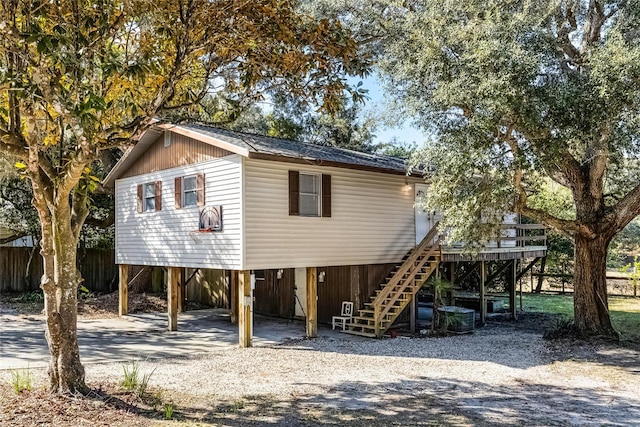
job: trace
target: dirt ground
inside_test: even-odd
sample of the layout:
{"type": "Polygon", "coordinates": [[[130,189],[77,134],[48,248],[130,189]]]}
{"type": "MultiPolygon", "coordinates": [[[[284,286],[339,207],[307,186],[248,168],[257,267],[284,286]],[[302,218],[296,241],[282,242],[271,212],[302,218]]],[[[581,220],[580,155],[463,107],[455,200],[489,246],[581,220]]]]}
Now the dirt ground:
{"type": "MultiPolygon", "coordinates": [[[[601,425],[640,426],[640,347],[622,347],[614,343],[567,340],[545,341],[541,337],[544,326],[553,316],[527,312],[518,322],[496,319],[473,334],[440,338],[420,337],[376,340],[328,335],[312,340],[296,340],[266,348],[218,350],[197,356],[140,362],[140,375],[150,374],[149,388],[140,396],[122,388],[123,368],[121,364],[87,365],[87,382],[93,392],[87,397],[61,397],[46,393],[46,374],[43,370],[29,369],[33,390],[17,393],[12,389],[11,372],[0,372],[0,426],[147,426],[151,425],[298,426],[384,426],[487,425],[496,426],[601,425]]],[[[97,302],[84,314],[92,316],[112,310],[97,302]]]]}
{"type": "MultiPolygon", "coordinates": [[[[110,318],[118,316],[118,292],[96,296],[80,297],[78,300],[78,312],[79,316],[87,318],[110,318]]],[[[27,315],[37,315],[41,314],[44,307],[40,291],[27,294],[14,294],[6,293],[0,295],[0,309],[8,311],[13,311],[18,314],[27,315]]],[[[141,294],[129,294],[129,311],[133,313],[156,312],[166,312],[167,308],[167,300],[156,295],[141,293],[141,294]]]]}

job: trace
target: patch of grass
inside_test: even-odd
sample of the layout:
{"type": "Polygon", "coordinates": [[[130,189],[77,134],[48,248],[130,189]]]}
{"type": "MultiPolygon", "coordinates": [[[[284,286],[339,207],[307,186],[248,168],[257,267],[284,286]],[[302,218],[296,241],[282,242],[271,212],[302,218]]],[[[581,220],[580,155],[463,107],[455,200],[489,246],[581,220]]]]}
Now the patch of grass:
{"type": "Polygon", "coordinates": [[[24,391],[32,391],[32,377],[31,373],[28,369],[17,369],[11,371],[11,380],[10,382],[17,395],[24,391]]]}
{"type": "Polygon", "coordinates": [[[16,297],[16,302],[23,303],[43,303],[44,301],[44,295],[42,291],[31,291],[33,292],[29,292],[21,294],[17,299],[16,297]]]}
{"type": "Polygon", "coordinates": [[[622,340],[630,340],[640,342],[640,298],[609,298],[609,307],[614,328],[620,332],[622,340]]]}
{"type": "Polygon", "coordinates": [[[124,376],[123,380],[121,384],[125,389],[130,391],[136,389],[139,383],[139,366],[137,361],[133,361],[130,367],[126,365],[123,365],[124,376]]]}
{"type": "Polygon", "coordinates": [[[576,332],[576,329],[574,325],[573,318],[571,318],[561,315],[554,318],[554,319],[550,324],[546,326],[543,336],[544,339],[550,340],[575,336],[576,332]]]}
{"type": "Polygon", "coordinates": [[[130,366],[126,365],[123,365],[124,377],[121,385],[127,390],[134,391],[139,398],[143,398],[147,392],[149,382],[155,370],[155,368],[149,373],[144,374],[140,378],[140,369],[137,361],[133,361],[130,366]]]}
{"type": "Polygon", "coordinates": [[[156,368],[154,368],[151,372],[144,374],[143,374],[142,378],[139,383],[136,390],[136,395],[137,393],[138,397],[143,398],[146,394],[148,388],[148,384],[151,378],[154,373],[156,368]]]}
{"type": "Polygon", "coordinates": [[[173,418],[175,409],[175,405],[171,403],[165,403],[164,406],[164,415],[165,419],[170,420],[173,418]]]}
{"type": "MultiPolygon", "coordinates": [[[[640,340],[640,298],[609,297],[609,306],[612,322],[614,327],[621,335],[621,339],[636,341],[640,340]]],[[[523,293],[523,309],[532,312],[540,312],[560,315],[569,318],[573,317],[573,297],[570,295],[559,295],[537,294],[523,293]]]]}
{"type": "Polygon", "coordinates": [[[523,310],[531,312],[539,312],[563,315],[569,317],[573,317],[573,297],[569,295],[556,295],[523,293],[523,310]]]}
{"type": "Polygon", "coordinates": [[[240,399],[239,399],[235,401],[234,402],[231,408],[231,409],[233,412],[237,412],[241,410],[245,407],[245,403],[244,400],[240,399]]]}

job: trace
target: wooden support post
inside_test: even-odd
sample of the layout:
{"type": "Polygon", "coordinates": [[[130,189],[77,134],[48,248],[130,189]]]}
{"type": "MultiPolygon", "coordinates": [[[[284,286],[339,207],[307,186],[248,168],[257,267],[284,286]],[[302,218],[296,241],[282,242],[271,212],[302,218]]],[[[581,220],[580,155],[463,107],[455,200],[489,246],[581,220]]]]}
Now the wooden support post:
{"type": "Polygon", "coordinates": [[[411,333],[415,333],[416,332],[417,310],[417,305],[416,301],[417,299],[417,295],[413,295],[411,299],[409,307],[410,311],[410,329],[411,333]]]}
{"type": "Polygon", "coordinates": [[[480,323],[483,327],[486,323],[486,306],[487,308],[485,293],[486,269],[486,264],[483,260],[480,265],[480,288],[479,292],[480,306],[480,323]]]}
{"type": "Polygon", "coordinates": [[[177,331],[178,305],[180,273],[181,269],[177,267],[169,267],[168,270],[167,293],[168,315],[168,331],[177,331]]]}
{"type": "Polygon", "coordinates": [[[455,286],[456,282],[456,267],[457,263],[453,262],[450,262],[451,277],[450,280],[452,286],[455,286]]]}
{"type": "Polygon", "coordinates": [[[509,288],[509,301],[511,318],[514,320],[517,320],[516,294],[516,283],[517,271],[516,272],[517,263],[515,259],[511,261],[511,264],[507,271],[507,280],[509,288]]]}
{"type": "Polygon", "coordinates": [[[128,314],[128,265],[120,264],[119,267],[119,316],[124,316],[128,314]]]}
{"type": "Polygon", "coordinates": [[[318,324],[317,317],[317,271],[316,267],[307,267],[307,284],[306,307],[306,336],[309,338],[313,338],[317,337],[318,324]]]}
{"type": "Polygon", "coordinates": [[[184,281],[183,276],[184,269],[180,267],[179,271],[177,291],[177,312],[180,313],[184,312],[184,294],[183,285],[184,281]]]}
{"type": "Polygon", "coordinates": [[[231,324],[238,324],[238,313],[240,304],[239,295],[239,287],[238,283],[239,277],[239,272],[234,269],[231,273],[231,281],[230,285],[231,289],[230,314],[231,324]]]}
{"type": "Polygon", "coordinates": [[[363,306],[363,302],[361,301],[360,290],[360,279],[361,281],[360,272],[360,266],[350,266],[350,299],[354,304],[354,310],[357,312],[358,309],[363,306]]]}
{"type": "Polygon", "coordinates": [[[542,288],[544,279],[544,275],[546,263],[546,256],[542,258],[542,259],[540,267],[540,274],[538,277],[538,282],[536,288],[534,292],[537,293],[541,293],[542,288]]]}
{"type": "Polygon", "coordinates": [[[252,329],[253,325],[252,319],[253,293],[251,283],[251,279],[250,270],[238,271],[237,287],[240,303],[238,315],[239,343],[240,347],[252,347],[252,329]]]}

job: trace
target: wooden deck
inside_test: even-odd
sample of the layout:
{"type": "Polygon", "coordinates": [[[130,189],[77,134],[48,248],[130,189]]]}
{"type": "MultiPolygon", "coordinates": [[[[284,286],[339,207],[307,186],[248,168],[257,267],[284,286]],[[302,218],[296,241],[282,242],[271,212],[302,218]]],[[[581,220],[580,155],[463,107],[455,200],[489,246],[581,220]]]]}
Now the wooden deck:
{"type": "Polygon", "coordinates": [[[546,228],[540,224],[502,224],[503,236],[500,240],[494,242],[490,242],[484,249],[474,254],[469,253],[462,245],[449,245],[443,244],[441,262],[487,261],[519,259],[543,257],[546,256],[547,247],[546,244],[546,228]]]}

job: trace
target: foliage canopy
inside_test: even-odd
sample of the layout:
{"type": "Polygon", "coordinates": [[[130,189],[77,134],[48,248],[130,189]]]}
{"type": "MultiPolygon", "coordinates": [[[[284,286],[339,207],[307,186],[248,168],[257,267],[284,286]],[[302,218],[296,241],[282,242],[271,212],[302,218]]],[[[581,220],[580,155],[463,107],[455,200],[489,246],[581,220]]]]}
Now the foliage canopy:
{"type": "Polygon", "coordinates": [[[370,41],[371,51],[400,108],[433,137],[416,160],[429,167],[427,205],[443,212],[442,227],[453,227],[453,240],[490,241],[496,234],[504,212],[514,211],[542,222],[575,241],[576,326],[587,334],[614,335],[608,316],[605,276],[606,250],[612,238],[640,213],[640,31],[640,2],[622,0],[471,0],[463,2],[451,0],[351,3],[340,0],[326,0],[320,10],[336,12],[357,31],[362,42],[370,41]],[[571,193],[572,217],[562,217],[540,205],[540,196],[550,179],[571,193]]]}
{"type": "Polygon", "coordinates": [[[367,65],[357,54],[357,44],[339,21],[312,18],[297,11],[295,0],[267,0],[255,2],[231,0],[119,0],[75,1],[7,0],[0,3],[0,28],[3,38],[0,48],[0,151],[31,184],[41,230],[41,250],[45,272],[42,279],[51,359],[49,369],[52,390],[63,392],[86,391],[76,335],[76,291],[82,280],[76,268],[76,250],[81,229],[89,213],[90,195],[99,187],[97,160],[101,153],[135,140],[163,111],[184,109],[196,104],[208,94],[223,90],[233,97],[259,99],[265,91],[286,87],[293,96],[321,103],[324,110],[332,111],[347,89],[345,74],[363,74],[367,65]]]}

